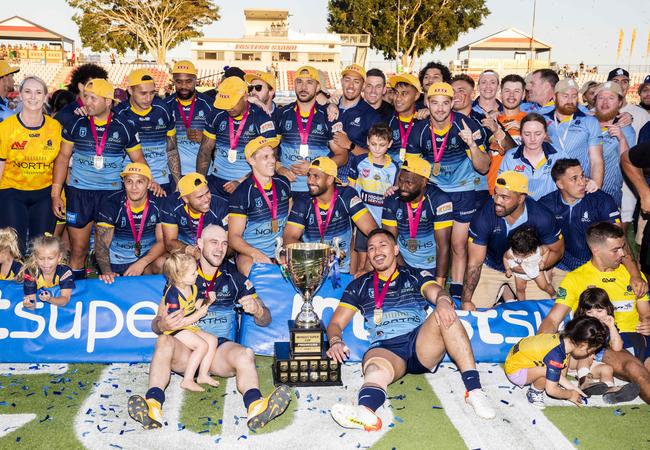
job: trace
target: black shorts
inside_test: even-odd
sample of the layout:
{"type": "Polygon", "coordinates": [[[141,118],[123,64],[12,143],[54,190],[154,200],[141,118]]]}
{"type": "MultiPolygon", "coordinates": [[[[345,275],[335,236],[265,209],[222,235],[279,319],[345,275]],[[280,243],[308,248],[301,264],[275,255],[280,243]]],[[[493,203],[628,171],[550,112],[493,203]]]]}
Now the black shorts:
{"type": "Polygon", "coordinates": [[[411,374],[436,373],[439,363],[431,370],[422,365],[417,356],[416,349],[416,345],[417,337],[421,327],[420,325],[409,333],[389,339],[377,342],[371,345],[369,349],[378,348],[387,350],[395,354],[406,362],[406,373],[411,374]]]}
{"type": "Polygon", "coordinates": [[[66,202],[66,223],[68,227],[77,228],[83,228],[90,223],[95,221],[102,201],[108,196],[116,192],[115,190],[84,190],[69,186],[65,186],[66,202]]]}

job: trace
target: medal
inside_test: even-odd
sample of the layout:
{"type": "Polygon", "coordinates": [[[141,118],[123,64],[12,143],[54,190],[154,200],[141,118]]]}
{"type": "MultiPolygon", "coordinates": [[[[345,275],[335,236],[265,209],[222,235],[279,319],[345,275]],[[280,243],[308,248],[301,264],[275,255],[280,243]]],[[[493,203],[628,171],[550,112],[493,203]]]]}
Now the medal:
{"type": "Polygon", "coordinates": [[[438,176],[440,172],[440,162],[443,156],[451,130],[451,127],[453,127],[454,113],[452,112],[450,116],[450,128],[447,132],[439,149],[438,149],[437,145],[436,136],[434,130],[432,126],[430,127],[431,133],[433,158],[434,162],[434,166],[432,172],[433,176],[438,176]]]}
{"type": "Polygon", "coordinates": [[[411,238],[407,240],[407,246],[408,250],[412,253],[414,253],[417,251],[418,247],[418,243],[417,239],[411,239],[411,238]]]}
{"type": "Polygon", "coordinates": [[[93,158],[93,165],[96,170],[100,170],[104,168],[104,160],[102,155],[107,141],[108,135],[108,131],[112,118],[112,113],[109,113],[102,137],[100,142],[99,140],[95,123],[94,117],[90,116],[90,123],[91,133],[95,142],[95,155],[93,158]]]}
{"type": "Polygon", "coordinates": [[[302,119],[298,105],[296,105],[295,114],[300,140],[299,155],[303,158],[307,158],[309,154],[309,150],[308,141],[310,131],[315,113],[315,103],[311,109],[306,123],[303,128],[302,119]]]}
{"type": "Polygon", "coordinates": [[[440,173],[440,164],[439,162],[435,162],[433,166],[432,173],[434,176],[438,176],[440,173]]]}
{"type": "Polygon", "coordinates": [[[399,159],[404,162],[406,153],[406,148],[401,147],[399,153],[399,159]]]}
{"type": "Polygon", "coordinates": [[[331,219],[337,198],[338,194],[338,189],[335,188],[330,203],[326,216],[325,222],[322,221],[321,216],[320,209],[317,198],[313,197],[313,202],[314,212],[319,230],[321,238],[321,242],[325,242],[325,237],[326,231],[331,219]]]}
{"type": "Polygon", "coordinates": [[[146,199],[139,226],[139,229],[136,227],[134,218],[130,203],[127,196],[125,203],[125,207],[127,216],[133,237],[135,242],[134,249],[135,256],[139,258],[141,255],[142,246],[141,245],[141,241],[146,222],[147,215],[149,207],[149,202],[148,198],[146,199]]]}
{"type": "Polygon", "coordinates": [[[279,226],[277,218],[278,202],[278,198],[275,185],[272,178],[271,181],[271,194],[272,198],[270,200],[264,188],[259,182],[254,175],[252,177],[257,188],[263,198],[269,209],[271,213],[271,229],[273,233],[277,233],[279,230],[279,226]]]}
{"type": "Polygon", "coordinates": [[[399,157],[401,161],[405,161],[406,149],[408,139],[413,127],[411,126],[414,119],[414,113],[411,117],[409,121],[406,130],[401,119],[399,113],[396,113],[396,116],[399,127],[400,133],[401,149],[400,147],[399,157]]]}
{"type": "Polygon", "coordinates": [[[228,150],[227,156],[227,160],[231,163],[235,163],[237,159],[237,150],[232,148],[228,150]]]}
{"type": "Polygon", "coordinates": [[[411,253],[415,253],[418,249],[417,232],[419,225],[424,197],[423,197],[418,204],[416,208],[414,214],[411,203],[409,201],[406,205],[408,215],[409,227],[409,238],[407,241],[407,248],[411,253]]]}
{"type": "Polygon", "coordinates": [[[375,325],[380,325],[382,321],[383,314],[383,310],[380,308],[375,308],[374,311],[374,321],[375,325]]]}
{"type": "Polygon", "coordinates": [[[134,248],[134,252],[135,256],[139,258],[141,255],[141,244],[140,242],[136,242],[134,248]]]}
{"type": "Polygon", "coordinates": [[[271,225],[271,229],[273,233],[277,233],[279,231],[279,227],[277,219],[272,219],[271,225]]]}

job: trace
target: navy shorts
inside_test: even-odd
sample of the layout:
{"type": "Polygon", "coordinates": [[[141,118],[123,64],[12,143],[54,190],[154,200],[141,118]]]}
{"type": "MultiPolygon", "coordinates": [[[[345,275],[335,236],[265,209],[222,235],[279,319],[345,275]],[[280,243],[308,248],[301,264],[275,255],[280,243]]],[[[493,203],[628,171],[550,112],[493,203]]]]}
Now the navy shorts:
{"type": "Polygon", "coordinates": [[[232,341],[228,338],[224,337],[218,337],[218,346],[220,346],[225,343],[230,342],[232,341]]]}
{"type": "Polygon", "coordinates": [[[453,220],[462,223],[469,223],[477,210],[476,203],[476,191],[465,191],[463,192],[452,192],[448,193],[451,199],[453,207],[453,220]]]}
{"type": "Polygon", "coordinates": [[[620,334],[623,341],[623,345],[624,349],[631,349],[634,356],[638,358],[641,362],[645,362],[650,356],[650,337],[636,332],[621,332],[620,334]]]}
{"type": "Polygon", "coordinates": [[[355,245],[354,250],[358,252],[367,252],[367,248],[368,238],[362,232],[357,229],[355,235],[355,245]]]}
{"type": "Polygon", "coordinates": [[[111,263],[111,270],[116,273],[120,275],[120,276],[124,274],[129,267],[137,261],[131,262],[133,263],[117,264],[111,263]]]}
{"type": "Polygon", "coordinates": [[[99,208],[104,198],[116,192],[115,190],[84,190],[69,186],[65,186],[66,204],[66,223],[68,227],[79,228],[83,228],[90,223],[95,221],[98,213],[99,208]]]}
{"type": "Polygon", "coordinates": [[[482,207],[491,197],[488,190],[477,190],[479,191],[475,191],[475,199],[476,209],[478,210],[482,208],[482,207]]]}
{"type": "Polygon", "coordinates": [[[232,180],[227,180],[217,177],[213,175],[209,175],[207,178],[209,190],[213,194],[223,198],[228,199],[230,195],[229,193],[225,191],[224,186],[227,183],[232,180]]]}
{"type": "Polygon", "coordinates": [[[377,342],[371,345],[369,349],[378,348],[387,350],[395,354],[406,362],[406,373],[413,374],[434,373],[438,370],[439,363],[431,370],[422,365],[417,356],[416,349],[416,341],[421,325],[406,334],[389,339],[377,342]]]}

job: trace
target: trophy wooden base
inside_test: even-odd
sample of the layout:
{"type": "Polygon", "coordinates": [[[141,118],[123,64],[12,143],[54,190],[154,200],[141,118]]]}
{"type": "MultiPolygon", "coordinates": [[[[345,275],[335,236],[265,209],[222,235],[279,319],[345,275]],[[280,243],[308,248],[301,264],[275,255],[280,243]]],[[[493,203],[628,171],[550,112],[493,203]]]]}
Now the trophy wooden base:
{"type": "Polygon", "coordinates": [[[274,350],[273,375],[275,385],[284,384],[292,386],[341,386],[341,364],[326,357],[327,343],[324,339],[325,331],[322,321],[316,327],[307,329],[296,327],[294,321],[289,320],[290,342],[276,342],[274,350]]]}

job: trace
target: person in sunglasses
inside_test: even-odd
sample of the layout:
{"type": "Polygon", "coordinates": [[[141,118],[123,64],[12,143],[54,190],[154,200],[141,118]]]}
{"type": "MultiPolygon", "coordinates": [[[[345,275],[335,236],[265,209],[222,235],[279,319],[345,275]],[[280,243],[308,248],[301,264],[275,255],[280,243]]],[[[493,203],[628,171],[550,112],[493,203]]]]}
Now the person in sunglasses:
{"type": "Polygon", "coordinates": [[[245,81],[249,84],[249,103],[259,107],[269,114],[276,124],[279,117],[280,107],[278,107],[274,100],[276,93],[276,78],[271,72],[254,71],[256,72],[248,73],[244,76],[245,81]]]}

